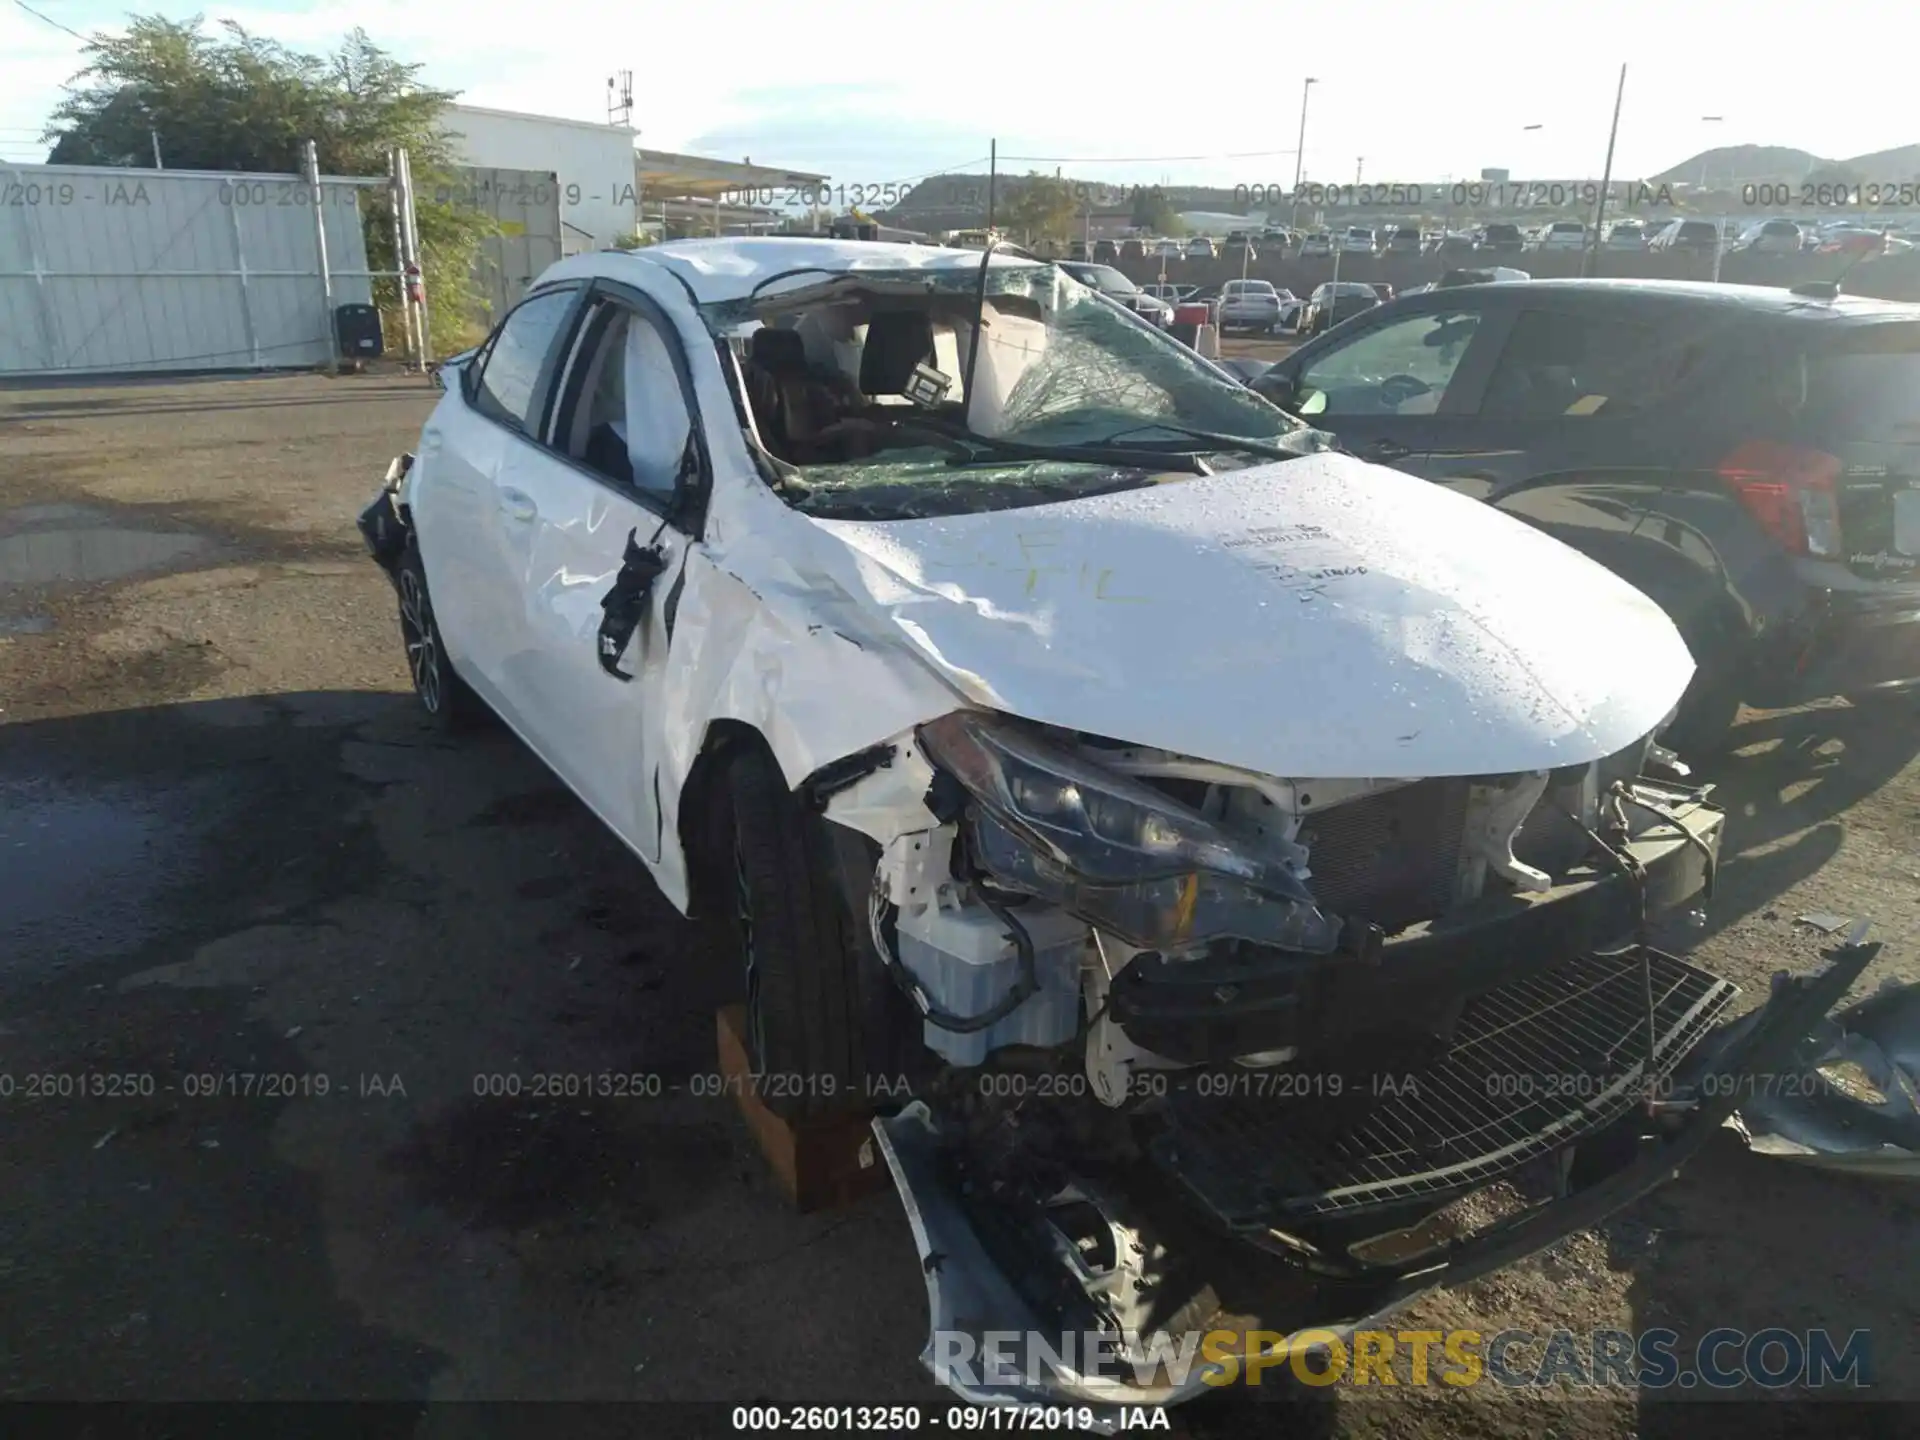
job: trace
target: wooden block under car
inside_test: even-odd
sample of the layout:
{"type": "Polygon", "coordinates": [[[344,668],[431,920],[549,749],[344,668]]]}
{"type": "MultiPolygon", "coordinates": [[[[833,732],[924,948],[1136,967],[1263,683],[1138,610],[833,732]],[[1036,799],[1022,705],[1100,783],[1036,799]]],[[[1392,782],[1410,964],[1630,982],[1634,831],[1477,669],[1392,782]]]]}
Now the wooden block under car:
{"type": "Polygon", "coordinates": [[[804,1214],[846,1206],[886,1186],[890,1174],[874,1140],[869,1115],[859,1114],[795,1122],[785,1120],[768,1108],[753,1085],[744,1031],[744,1005],[729,1005],[716,1013],[720,1072],[727,1078],[740,1110],[782,1189],[797,1211],[804,1214]]]}

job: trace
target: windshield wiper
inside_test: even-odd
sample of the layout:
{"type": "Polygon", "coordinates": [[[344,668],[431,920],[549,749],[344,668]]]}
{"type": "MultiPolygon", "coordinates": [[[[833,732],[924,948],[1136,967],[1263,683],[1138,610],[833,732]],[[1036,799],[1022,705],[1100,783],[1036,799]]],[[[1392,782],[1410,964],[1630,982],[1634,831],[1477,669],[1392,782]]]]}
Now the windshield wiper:
{"type": "MultiPolygon", "coordinates": [[[[1254,454],[1277,460],[1300,458],[1314,451],[1281,441],[1268,441],[1187,427],[1166,422],[1149,422],[1116,432],[1094,443],[1105,446],[1121,438],[1146,430],[1162,430],[1188,438],[1207,442],[1224,451],[1254,454]]],[[[1321,434],[1304,425],[1297,434],[1321,434]]]]}
{"type": "Polygon", "coordinates": [[[1160,471],[1178,469],[1202,476],[1212,473],[1196,453],[1167,452],[1145,447],[1121,447],[1104,443],[1047,444],[1016,441],[967,431],[958,434],[932,425],[901,426],[937,438],[954,451],[947,463],[954,467],[984,463],[993,457],[1131,466],[1160,471]]]}

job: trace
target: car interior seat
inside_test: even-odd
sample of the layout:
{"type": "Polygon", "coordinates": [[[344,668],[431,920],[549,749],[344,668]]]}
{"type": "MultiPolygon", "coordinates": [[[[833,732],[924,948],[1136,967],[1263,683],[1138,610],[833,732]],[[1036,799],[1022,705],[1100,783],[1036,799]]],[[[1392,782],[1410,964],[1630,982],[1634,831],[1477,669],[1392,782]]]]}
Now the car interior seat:
{"type": "Polygon", "coordinates": [[[869,319],[860,364],[859,390],[871,398],[903,395],[917,365],[936,363],[934,329],[931,316],[923,309],[875,312],[869,319]]]}
{"type": "Polygon", "coordinates": [[[756,418],[768,445],[786,454],[806,445],[830,419],[816,414],[815,396],[805,346],[800,334],[791,329],[764,327],[754,332],[749,342],[749,381],[756,418]]]}

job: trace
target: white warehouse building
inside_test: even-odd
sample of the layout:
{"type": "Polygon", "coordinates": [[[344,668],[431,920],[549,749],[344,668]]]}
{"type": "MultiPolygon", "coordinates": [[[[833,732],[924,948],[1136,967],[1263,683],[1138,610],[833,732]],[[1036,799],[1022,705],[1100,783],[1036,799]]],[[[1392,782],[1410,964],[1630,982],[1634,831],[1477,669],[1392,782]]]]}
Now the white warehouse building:
{"type": "Polygon", "coordinates": [[[460,105],[448,106],[444,125],[463,164],[477,168],[552,173],[558,202],[564,255],[609,248],[620,238],[634,235],[639,216],[635,158],[636,132],[629,127],[460,105]]]}

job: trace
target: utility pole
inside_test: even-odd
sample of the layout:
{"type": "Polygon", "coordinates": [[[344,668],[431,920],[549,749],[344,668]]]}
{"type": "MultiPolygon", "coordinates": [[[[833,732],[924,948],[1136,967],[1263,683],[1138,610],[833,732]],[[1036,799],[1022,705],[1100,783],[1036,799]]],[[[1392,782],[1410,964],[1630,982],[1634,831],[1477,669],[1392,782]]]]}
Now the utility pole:
{"type": "Polygon", "coordinates": [[[1356,175],[1355,182],[1356,188],[1361,183],[1364,167],[1364,156],[1358,156],[1356,159],[1356,175]]]}
{"type": "Polygon", "coordinates": [[[996,207],[997,173],[997,139],[990,140],[990,170],[987,203],[987,228],[990,233],[994,227],[996,207]]]}
{"type": "Polygon", "coordinates": [[[1622,62],[1601,184],[1597,200],[1589,248],[1583,258],[1582,276],[1591,276],[1599,252],[1601,228],[1605,214],[1627,71],[1627,64],[1622,62]]]}
{"type": "Polygon", "coordinates": [[[1291,227],[1297,231],[1299,220],[1300,191],[1303,177],[1304,145],[1308,104],[1311,86],[1316,83],[1316,78],[1309,76],[1304,79],[1298,138],[1296,152],[1296,171],[1293,188],[1291,227]]]}
{"type": "Polygon", "coordinates": [[[150,128],[150,138],[154,160],[154,169],[159,170],[164,170],[157,128],[150,128]]]}

